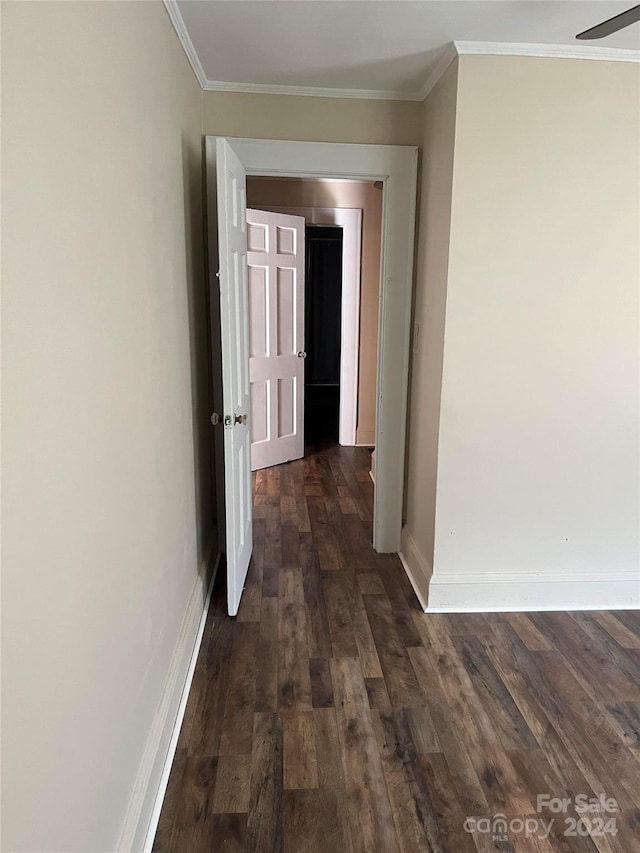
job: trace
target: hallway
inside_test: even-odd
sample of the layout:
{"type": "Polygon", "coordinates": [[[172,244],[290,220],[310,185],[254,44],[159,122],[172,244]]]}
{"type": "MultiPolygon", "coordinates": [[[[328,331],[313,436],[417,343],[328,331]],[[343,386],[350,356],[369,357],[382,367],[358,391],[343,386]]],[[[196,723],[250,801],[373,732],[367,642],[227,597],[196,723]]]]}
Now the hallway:
{"type": "Polygon", "coordinates": [[[640,616],[635,612],[435,615],[422,613],[397,556],[374,554],[371,545],[372,484],[368,472],[371,454],[366,449],[334,446],[312,452],[304,459],[255,473],[254,552],[239,613],[235,620],[226,616],[222,572],[216,585],[153,850],[157,853],[195,853],[215,851],[368,853],[510,851],[640,851],[640,616]],[[565,836],[567,814],[536,813],[536,794],[569,797],[604,794],[617,800],[616,833],[598,837],[565,836]],[[464,831],[465,817],[498,815],[555,819],[549,838],[537,839],[515,832],[504,842],[464,831]]]}

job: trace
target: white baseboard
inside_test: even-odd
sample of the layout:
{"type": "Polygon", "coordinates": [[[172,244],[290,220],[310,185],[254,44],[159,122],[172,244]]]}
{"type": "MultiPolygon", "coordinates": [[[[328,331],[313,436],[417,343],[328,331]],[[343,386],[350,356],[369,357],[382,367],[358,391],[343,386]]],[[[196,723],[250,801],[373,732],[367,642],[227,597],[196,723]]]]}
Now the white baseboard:
{"type": "Polygon", "coordinates": [[[402,549],[399,556],[423,610],[428,613],[502,612],[640,609],[640,572],[617,572],[595,579],[592,573],[583,572],[487,573],[468,573],[445,579],[432,571],[431,567],[405,526],[402,531],[402,549]]]}
{"type": "Polygon", "coordinates": [[[421,553],[406,527],[403,527],[401,537],[402,551],[398,554],[423,610],[427,611],[427,603],[429,599],[429,585],[432,572],[429,563],[421,553]]]}
{"type": "Polygon", "coordinates": [[[180,701],[172,732],[171,739],[167,752],[151,818],[147,830],[143,849],[143,853],[151,853],[164,799],[175,754],[188,699],[205,627],[213,588],[221,558],[221,554],[218,550],[214,563],[203,609],[180,701]]]}
{"type": "Polygon", "coordinates": [[[208,547],[198,576],[192,590],[168,672],[161,702],[156,714],[148,737],[118,845],[117,850],[129,853],[151,850],[163,799],[174,754],[206,620],[212,588],[220,557],[214,535],[208,547]],[[214,566],[210,569],[214,545],[217,551],[214,566]],[[204,584],[207,585],[203,604],[204,584]]]}
{"type": "Polygon", "coordinates": [[[375,438],[376,440],[375,430],[362,430],[358,429],[356,432],[356,446],[366,446],[368,447],[375,446],[375,438]]]}
{"type": "Polygon", "coordinates": [[[598,579],[586,573],[548,573],[500,575],[496,573],[468,574],[445,580],[434,574],[429,585],[428,612],[494,612],[640,609],[640,575],[636,572],[613,573],[598,579]]]}

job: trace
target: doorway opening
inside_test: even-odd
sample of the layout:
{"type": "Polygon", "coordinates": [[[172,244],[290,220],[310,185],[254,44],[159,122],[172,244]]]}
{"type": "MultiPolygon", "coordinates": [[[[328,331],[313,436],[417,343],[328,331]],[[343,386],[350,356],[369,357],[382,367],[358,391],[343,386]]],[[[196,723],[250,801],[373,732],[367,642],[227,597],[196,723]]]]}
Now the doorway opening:
{"type": "Polygon", "coordinates": [[[321,442],[338,443],[339,437],[341,332],[342,270],[343,240],[342,228],[335,226],[307,225],[305,231],[305,332],[304,420],[305,447],[321,442]]]}
{"type": "MultiPolygon", "coordinates": [[[[305,244],[299,295],[305,306],[305,317],[299,343],[306,356],[297,391],[305,400],[300,412],[300,423],[307,445],[323,439],[344,445],[374,448],[376,427],[378,339],[383,206],[383,181],[313,177],[247,176],[249,311],[255,290],[254,316],[265,312],[265,273],[270,261],[272,278],[296,275],[293,247],[289,256],[277,254],[278,235],[296,227],[295,220],[269,218],[267,214],[300,217],[299,239],[305,244]],[[253,221],[271,229],[271,235],[253,236],[253,221]],[[265,246],[271,236],[271,258],[265,246]],[[252,246],[260,246],[263,253],[250,251],[252,246]],[[342,236],[342,253],[337,242],[342,236]]],[[[280,425],[274,411],[269,425],[263,416],[269,389],[252,385],[253,421],[252,466],[254,470],[298,458],[303,454],[304,441],[300,437],[297,453],[281,438],[280,425]],[[268,442],[282,444],[279,454],[265,446],[268,442]]],[[[272,382],[270,403],[279,408],[275,399],[280,390],[291,399],[291,381],[288,385],[272,382]]],[[[256,363],[252,378],[264,380],[264,369],[256,363]]],[[[284,379],[284,359],[279,369],[272,363],[272,374],[284,379]]],[[[279,317],[272,320],[271,337],[275,342],[279,317]]],[[[290,430],[295,419],[284,417],[284,428],[290,430]]],[[[277,311],[275,291],[271,300],[271,311],[277,311]]],[[[262,351],[265,333],[255,349],[262,351]]],[[[289,375],[295,371],[295,364],[288,367],[289,375]]]]}
{"type": "MultiPolygon", "coordinates": [[[[216,482],[222,481],[218,499],[224,502],[219,518],[224,518],[228,608],[231,615],[236,615],[252,551],[250,442],[249,319],[246,284],[248,247],[246,222],[247,180],[253,176],[304,179],[320,176],[327,181],[367,181],[382,185],[381,246],[378,308],[375,401],[376,484],[373,513],[373,548],[382,554],[400,550],[401,540],[411,303],[418,151],[416,147],[207,137],[206,143],[212,327],[221,329],[221,411],[212,413],[212,423],[225,425],[219,432],[223,467],[216,466],[216,482]]],[[[343,334],[341,352],[346,348],[343,334]]]]}

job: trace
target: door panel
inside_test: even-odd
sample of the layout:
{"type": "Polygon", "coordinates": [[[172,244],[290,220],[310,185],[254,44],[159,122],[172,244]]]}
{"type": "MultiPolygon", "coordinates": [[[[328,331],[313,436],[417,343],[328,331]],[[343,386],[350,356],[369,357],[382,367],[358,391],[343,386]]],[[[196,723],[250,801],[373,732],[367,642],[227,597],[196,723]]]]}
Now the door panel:
{"type": "Polygon", "coordinates": [[[304,218],[255,210],[247,210],[247,232],[249,279],[249,363],[252,413],[251,450],[251,468],[255,470],[302,457],[304,450],[304,218]]]}
{"type": "Polygon", "coordinates": [[[246,204],[246,183],[244,167],[225,139],[216,139],[216,170],[221,339],[224,421],[225,511],[228,609],[230,614],[236,616],[252,551],[252,514],[250,452],[249,326],[248,322],[246,204]]]}

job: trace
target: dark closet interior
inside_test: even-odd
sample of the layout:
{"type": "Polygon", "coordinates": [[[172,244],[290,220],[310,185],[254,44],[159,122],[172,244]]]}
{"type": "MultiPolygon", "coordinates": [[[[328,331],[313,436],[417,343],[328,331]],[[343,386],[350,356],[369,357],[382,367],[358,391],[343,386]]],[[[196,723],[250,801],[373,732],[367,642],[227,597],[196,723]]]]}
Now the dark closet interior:
{"type": "Polygon", "coordinates": [[[341,326],[343,233],[341,227],[306,225],[305,337],[307,357],[305,363],[305,441],[309,443],[321,441],[338,441],[339,432],[341,326]]]}

